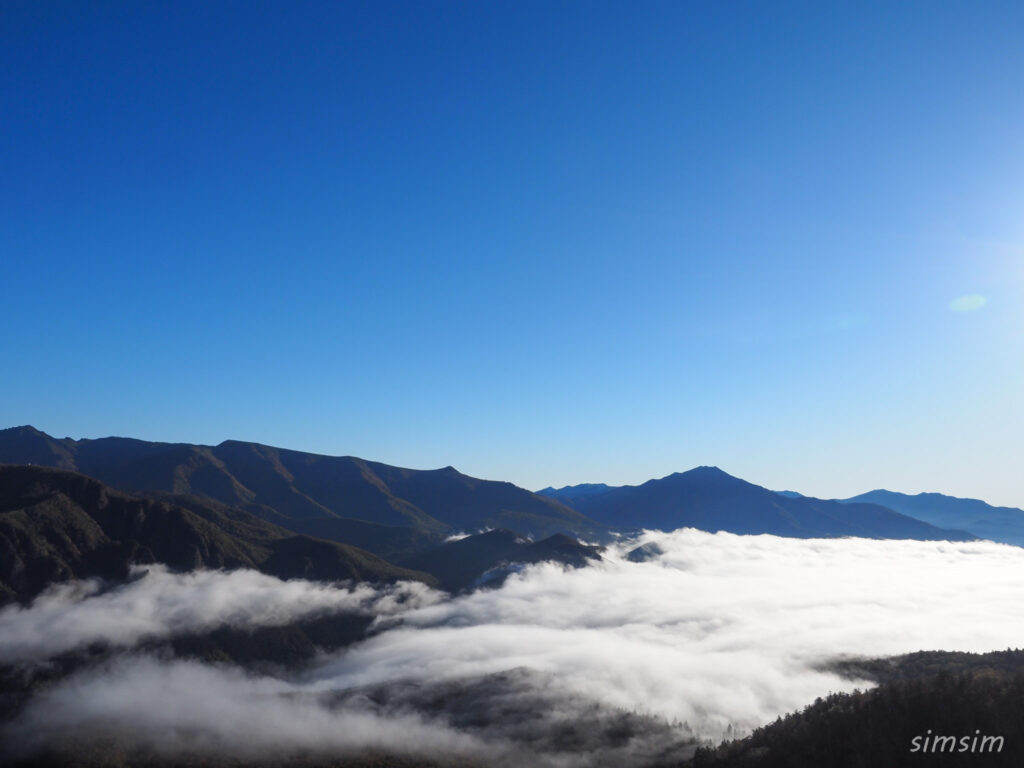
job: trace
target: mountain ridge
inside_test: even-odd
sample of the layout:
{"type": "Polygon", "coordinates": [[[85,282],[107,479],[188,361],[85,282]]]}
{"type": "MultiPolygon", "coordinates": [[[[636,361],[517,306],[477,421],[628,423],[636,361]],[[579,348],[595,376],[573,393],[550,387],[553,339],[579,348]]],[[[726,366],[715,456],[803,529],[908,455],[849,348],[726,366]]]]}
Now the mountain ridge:
{"type": "Polygon", "coordinates": [[[870,538],[909,538],[929,540],[969,540],[975,537],[964,531],[941,528],[878,504],[860,503],[843,504],[833,501],[780,494],[733,476],[717,467],[704,465],[685,472],[678,472],[633,486],[610,487],[604,491],[575,495],[572,487],[555,490],[555,498],[572,499],[574,508],[593,519],[617,530],[634,530],[645,527],[666,530],[687,526],[711,531],[722,530],[742,534],[770,534],[806,538],[822,536],[858,536],[870,538]]]}
{"type": "Polygon", "coordinates": [[[448,532],[489,527],[509,527],[527,535],[545,536],[558,532],[601,536],[601,527],[561,503],[506,482],[478,479],[461,473],[449,466],[431,470],[409,469],[349,456],[333,457],[228,439],[215,446],[142,441],[132,438],[56,439],[30,426],[0,430],[0,463],[31,463],[82,472],[120,490],[204,497],[239,508],[283,525],[333,535],[333,530],[346,528],[346,524],[325,521],[348,520],[389,528],[375,533],[359,525],[364,544],[373,551],[378,537],[391,541],[394,527],[410,528],[439,540],[448,532]]]}
{"type": "Polygon", "coordinates": [[[960,528],[980,537],[1017,546],[1024,546],[1024,510],[1012,507],[995,506],[979,499],[959,497],[933,492],[908,494],[882,489],[876,489],[850,498],[836,500],[842,503],[877,503],[937,526],[960,528]]]}
{"type": "Polygon", "coordinates": [[[449,466],[428,470],[409,469],[349,456],[335,457],[228,439],[215,446],[180,443],[156,443],[127,438],[55,439],[30,426],[0,430],[0,461],[33,461],[76,470],[128,492],[205,498],[238,508],[296,532],[358,545],[397,562],[440,543],[446,535],[461,531],[506,528],[536,540],[560,533],[606,542],[612,531],[628,532],[648,528],[666,530],[687,527],[744,534],[770,534],[805,538],[843,536],[937,540],[970,540],[973,533],[921,520],[883,505],[855,500],[845,503],[774,492],[731,475],[716,466],[704,465],[632,486],[612,487],[596,483],[532,492],[506,482],[473,478],[449,466]]]}

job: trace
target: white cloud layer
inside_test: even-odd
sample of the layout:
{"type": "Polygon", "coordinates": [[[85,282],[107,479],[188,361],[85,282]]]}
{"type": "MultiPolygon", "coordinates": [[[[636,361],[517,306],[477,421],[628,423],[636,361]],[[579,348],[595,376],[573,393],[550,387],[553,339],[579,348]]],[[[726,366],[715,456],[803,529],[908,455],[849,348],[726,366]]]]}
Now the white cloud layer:
{"type": "MultiPolygon", "coordinates": [[[[616,707],[687,722],[703,737],[718,738],[728,724],[746,731],[830,692],[866,686],[821,670],[821,663],[842,655],[878,656],[927,649],[989,651],[1019,645],[1024,633],[1024,549],[985,542],[956,543],[847,539],[805,540],[681,530],[670,534],[652,533],[611,548],[602,562],[575,571],[544,563],[513,575],[499,588],[443,601],[421,587],[399,607],[395,595],[353,591],[348,598],[364,608],[383,607],[372,637],[322,661],[297,681],[250,678],[192,664],[135,662],[64,682],[36,699],[14,733],[36,733],[44,716],[49,730],[80,726],[75,713],[91,711],[90,729],[106,719],[145,735],[174,731],[172,720],[184,716],[189,732],[213,742],[267,738],[274,728],[287,730],[281,743],[304,740],[304,726],[289,717],[324,723],[342,716],[316,704],[318,694],[361,686],[390,686],[400,681],[447,682],[522,667],[542,673],[546,688],[616,707]],[[243,713],[284,693],[309,695],[303,705],[272,726],[243,713]],[[201,688],[204,675],[220,690],[222,717],[192,718],[190,691],[201,688]],[[132,705],[104,709],[95,703],[163,685],[160,706],[147,706],[144,696],[132,705]],[[645,562],[630,562],[626,553],[643,543],[653,555],[645,562]]],[[[31,608],[0,616],[0,647],[15,658],[54,627],[90,628],[78,634],[127,642],[156,626],[165,633],[201,621],[283,622],[301,610],[320,610],[327,602],[323,589],[340,599],[337,589],[300,582],[280,582],[253,574],[207,574],[172,578],[159,572],[143,578],[134,599],[55,592],[31,608]],[[154,577],[174,595],[195,591],[193,608],[144,583],[154,577]],[[97,617],[113,615],[147,630],[116,631],[97,617]],[[260,584],[258,600],[233,588],[237,584],[260,584]],[[6,639],[10,628],[19,633],[16,642],[6,639]]],[[[451,739],[451,731],[430,726],[433,739],[451,739]]],[[[363,733],[389,724],[363,724],[363,733]]],[[[336,730],[357,727],[338,720],[336,730]]]]}
{"type": "Polygon", "coordinates": [[[485,754],[484,745],[475,739],[409,714],[397,713],[384,717],[347,708],[332,708],[316,698],[302,695],[292,684],[273,678],[248,676],[237,670],[184,661],[161,661],[151,657],[123,657],[116,663],[73,677],[31,704],[13,730],[23,751],[42,749],[69,737],[124,738],[162,754],[191,753],[227,754],[243,758],[262,758],[290,750],[344,752],[372,749],[403,753],[485,754]]]}
{"type": "Polygon", "coordinates": [[[651,533],[609,552],[604,563],[570,572],[553,565],[539,565],[509,579],[503,588],[425,607],[403,615],[400,623],[325,665],[322,686],[367,684],[407,676],[438,678],[485,673],[520,665],[554,673],[565,685],[614,705],[648,710],[693,724],[712,737],[730,723],[748,730],[831,691],[852,689],[856,684],[816,670],[820,663],[837,655],[887,655],[926,649],[985,651],[1015,646],[1024,635],[1024,549],[995,544],[838,539],[810,540],[708,533],[686,529],[669,534],[651,533]],[[662,553],[647,562],[632,563],[623,556],[631,547],[655,542],[662,553]]]}
{"type": "Polygon", "coordinates": [[[178,575],[159,565],[133,568],[133,581],[103,592],[100,580],[67,583],[55,586],[36,599],[29,608],[12,605],[0,610],[0,663],[47,658],[97,641],[117,646],[130,646],[141,640],[212,629],[222,626],[246,628],[284,625],[297,620],[332,613],[355,613],[386,615],[443,599],[441,594],[417,582],[403,582],[391,588],[375,588],[365,584],[350,586],[295,580],[285,581],[250,570],[192,572],[178,575]]]}

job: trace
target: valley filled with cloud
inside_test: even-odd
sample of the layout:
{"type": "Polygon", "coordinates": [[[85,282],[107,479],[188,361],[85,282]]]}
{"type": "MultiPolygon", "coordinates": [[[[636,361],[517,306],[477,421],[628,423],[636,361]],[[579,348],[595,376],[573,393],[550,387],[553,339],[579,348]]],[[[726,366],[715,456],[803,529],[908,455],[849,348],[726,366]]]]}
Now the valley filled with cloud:
{"type": "Polygon", "coordinates": [[[251,571],[173,573],[159,566],[136,570],[130,582],[107,587],[97,580],[53,587],[27,607],[9,606],[0,611],[0,660],[9,674],[44,675],[60,658],[89,649],[91,656],[66,675],[35,689],[15,718],[5,726],[4,741],[20,755],[106,738],[164,755],[203,754],[261,755],[294,752],[382,749],[417,754],[459,755],[472,762],[518,764],[525,754],[538,765],[626,765],[688,757],[696,744],[741,735],[830,693],[869,687],[871,682],[837,674],[833,662],[935,649],[983,652],[1011,647],[1024,632],[1024,549],[988,542],[937,542],[855,539],[795,539],[683,530],[646,533],[605,548],[601,560],[579,569],[543,562],[512,573],[499,587],[452,596],[415,582],[380,588],[277,579],[251,571]],[[206,662],[176,654],[159,640],[229,627],[243,632],[331,614],[373,618],[365,637],[297,667],[206,662]]]}

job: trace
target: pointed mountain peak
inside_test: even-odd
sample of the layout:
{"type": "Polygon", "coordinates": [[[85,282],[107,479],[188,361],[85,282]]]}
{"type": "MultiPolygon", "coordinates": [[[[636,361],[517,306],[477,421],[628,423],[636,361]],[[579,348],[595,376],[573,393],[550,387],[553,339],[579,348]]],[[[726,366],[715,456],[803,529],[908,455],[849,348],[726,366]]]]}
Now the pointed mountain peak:
{"type": "Polygon", "coordinates": [[[683,480],[691,482],[695,481],[704,482],[745,482],[740,479],[727,473],[716,466],[712,466],[702,465],[684,472],[675,473],[663,479],[668,480],[683,480]]]}
{"type": "Polygon", "coordinates": [[[0,434],[4,434],[12,436],[28,436],[48,438],[50,436],[45,433],[30,425],[21,425],[0,430],[0,434]]]}
{"type": "Polygon", "coordinates": [[[730,475],[716,466],[710,465],[701,465],[690,470],[687,474],[690,474],[709,477],[713,476],[731,478],[736,479],[731,475],[730,475]]]}

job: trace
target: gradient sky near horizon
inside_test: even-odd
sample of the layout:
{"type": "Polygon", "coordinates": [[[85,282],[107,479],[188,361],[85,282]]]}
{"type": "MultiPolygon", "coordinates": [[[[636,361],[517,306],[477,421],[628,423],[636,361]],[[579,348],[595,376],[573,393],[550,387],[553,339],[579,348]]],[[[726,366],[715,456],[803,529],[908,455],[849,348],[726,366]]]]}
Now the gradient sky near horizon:
{"type": "Polygon", "coordinates": [[[0,427],[29,423],[56,436],[107,436],[210,443],[232,438],[423,468],[444,466],[533,488],[582,482],[633,483],[710,463],[761,485],[843,497],[878,487],[908,492],[932,490],[1024,507],[1024,5],[1012,2],[829,3],[269,2],[80,3],[9,0],[0,5],[0,339],[0,427]]]}

